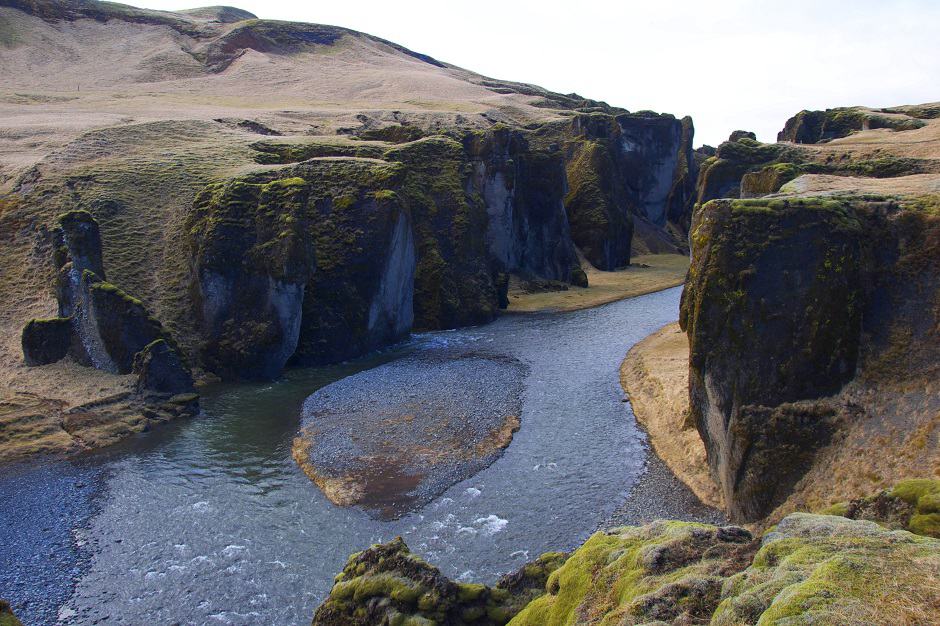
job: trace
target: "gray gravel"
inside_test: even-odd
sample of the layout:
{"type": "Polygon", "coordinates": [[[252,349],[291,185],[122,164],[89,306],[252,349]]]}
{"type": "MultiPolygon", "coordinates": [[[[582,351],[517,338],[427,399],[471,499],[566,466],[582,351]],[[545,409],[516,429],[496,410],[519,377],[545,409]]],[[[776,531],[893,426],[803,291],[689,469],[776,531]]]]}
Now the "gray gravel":
{"type": "Polygon", "coordinates": [[[627,500],[600,526],[604,529],[627,525],[643,525],[659,519],[690,521],[723,525],[729,523],[723,511],[702,504],[690,489],[675,476],[665,463],[649,449],[645,470],[634,485],[627,500]]]}
{"type": "Polygon", "coordinates": [[[503,451],[493,445],[494,434],[522,412],[521,394],[527,369],[520,361],[503,355],[450,346],[419,353],[341,380],[316,392],[304,403],[301,436],[310,441],[309,462],[319,475],[334,478],[351,478],[365,490],[358,503],[383,518],[393,519],[428,502],[454,484],[469,477],[491,464],[503,451]]]}

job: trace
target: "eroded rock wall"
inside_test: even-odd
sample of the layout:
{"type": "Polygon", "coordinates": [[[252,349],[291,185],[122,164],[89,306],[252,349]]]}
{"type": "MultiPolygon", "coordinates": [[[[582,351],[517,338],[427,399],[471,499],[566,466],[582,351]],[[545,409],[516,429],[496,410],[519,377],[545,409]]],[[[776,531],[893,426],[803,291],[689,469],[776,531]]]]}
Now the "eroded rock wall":
{"type": "Polygon", "coordinates": [[[856,419],[864,412],[857,404],[832,397],[848,382],[862,375],[919,377],[937,368],[936,312],[923,313],[923,298],[937,298],[937,287],[924,284],[924,276],[935,276],[940,254],[935,238],[937,217],[930,210],[887,202],[817,199],[727,200],[709,202],[697,212],[692,230],[693,261],[682,302],[680,323],[690,336],[690,410],[705,444],[712,473],[721,488],[731,516],[737,520],[758,520],[784,499],[811,464],[818,449],[828,443],[846,421],[856,419]],[[916,336],[907,364],[897,364],[898,373],[876,373],[898,348],[889,338],[901,329],[916,336]]]}

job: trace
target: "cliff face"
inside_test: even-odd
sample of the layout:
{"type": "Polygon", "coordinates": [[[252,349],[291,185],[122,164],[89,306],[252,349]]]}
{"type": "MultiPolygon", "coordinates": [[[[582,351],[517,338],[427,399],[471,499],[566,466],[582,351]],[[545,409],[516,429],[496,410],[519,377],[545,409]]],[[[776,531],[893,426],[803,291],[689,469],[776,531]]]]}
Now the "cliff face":
{"type": "Polygon", "coordinates": [[[690,337],[690,402],[692,414],[705,445],[712,473],[721,488],[733,520],[757,520],[782,501],[813,462],[815,452],[828,443],[835,433],[864,414],[864,404],[834,397],[847,382],[874,372],[884,357],[896,349],[887,338],[893,328],[915,329],[917,347],[906,370],[918,378],[936,367],[936,311],[918,315],[914,310],[937,297],[937,287],[924,284],[925,276],[935,277],[940,256],[934,239],[937,219],[932,210],[886,202],[780,198],[771,200],[710,201],[697,212],[692,228],[693,262],[683,297],[680,322],[690,337]],[[911,273],[912,262],[920,269],[911,273]]]}
{"type": "Polygon", "coordinates": [[[665,241],[670,214],[683,216],[689,172],[686,165],[692,125],[667,116],[615,116],[597,113],[563,124],[551,123],[529,130],[500,125],[487,130],[457,130],[415,138],[408,126],[389,126],[357,132],[394,139],[396,143],[370,141],[352,145],[274,140],[253,144],[256,160],[279,166],[209,186],[198,196],[185,226],[192,258],[192,295],[201,345],[196,357],[202,366],[226,378],[276,377],[287,362],[304,364],[332,362],[350,358],[402,339],[412,328],[439,329],[489,322],[505,304],[509,274],[584,284],[569,217],[578,211],[568,187],[568,172],[574,169],[605,184],[608,226],[615,220],[625,232],[598,231],[598,248],[618,251],[609,265],[625,265],[629,259],[630,227],[634,219],[642,220],[665,241]],[[576,163],[576,153],[602,149],[618,157],[591,164],[576,163]],[[615,131],[616,138],[600,142],[584,130],[584,119],[615,131]]]}
{"type": "Polygon", "coordinates": [[[691,197],[695,179],[694,162],[691,157],[693,132],[691,119],[678,120],[672,116],[645,113],[610,115],[596,113],[576,116],[567,124],[555,125],[540,132],[540,142],[563,149],[567,168],[568,191],[565,201],[574,242],[596,268],[609,270],[628,265],[634,241],[651,251],[677,250],[683,246],[683,239],[671,237],[667,232],[667,224],[677,226],[680,232],[687,228],[691,208],[691,197]]]}

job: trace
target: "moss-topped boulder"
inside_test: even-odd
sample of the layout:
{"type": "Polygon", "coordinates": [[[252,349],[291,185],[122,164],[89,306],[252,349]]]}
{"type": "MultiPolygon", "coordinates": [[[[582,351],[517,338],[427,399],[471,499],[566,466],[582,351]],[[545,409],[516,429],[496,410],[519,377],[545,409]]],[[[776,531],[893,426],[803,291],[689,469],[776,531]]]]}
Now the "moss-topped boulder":
{"type": "Polygon", "coordinates": [[[724,577],[745,568],[753,551],[750,533],[737,527],[722,528],[700,524],[662,521],[643,527],[627,527],[596,533],[570,556],[563,566],[549,576],[544,594],[530,603],[511,623],[515,626],[561,626],[571,624],[641,624],[656,623],[679,624],[705,623],[719,604],[724,577]]]}
{"type": "Polygon", "coordinates": [[[467,625],[492,626],[505,624],[533,597],[541,592],[549,575],[564,562],[565,555],[557,553],[548,554],[515,573],[506,577],[493,587],[480,584],[456,583],[409,551],[401,537],[387,543],[375,545],[364,551],[351,556],[342,572],[338,575],[328,598],[318,609],[313,620],[313,626],[373,626],[379,624],[425,626],[452,626],[467,625]]]}
{"type": "Polygon", "coordinates": [[[768,624],[934,624],[940,602],[940,591],[931,581],[940,580],[940,541],[901,531],[890,531],[872,522],[849,520],[841,517],[796,513],[788,516],[763,538],[761,547],[749,568],[725,581],[721,592],[722,600],[710,622],[714,626],[768,624]]]}
{"type": "Polygon", "coordinates": [[[0,626],[22,626],[22,624],[13,613],[9,603],[4,600],[0,600],[0,626]]]}
{"type": "Polygon", "coordinates": [[[926,479],[911,479],[900,482],[891,489],[884,490],[873,496],[854,500],[832,506],[825,513],[843,516],[852,519],[870,520],[891,529],[902,529],[917,534],[940,539],[940,480],[926,479]]]}
{"type": "Polygon", "coordinates": [[[697,212],[692,231],[693,259],[682,300],[680,321],[690,340],[690,400],[692,416],[703,438],[712,472],[723,492],[731,516],[738,520],[755,520],[780,501],[805,470],[816,448],[829,441],[837,413],[824,402],[796,403],[832,394],[855,375],[858,360],[862,313],[865,300],[868,234],[863,224],[869,214],[847,202],[813,199],[805,200],[713,200],[697,212]]]}
{"type": "Polygon", "coordinates": [[[138,377],[137,386],[138,392],[143,394],[152,393],[174,395],[190,393],[194,390],[194,382],[189,369],[179,354],[163,337],[148,344],[135,355],[133,365],[133,371],[138,377]]]}
{"type": "Polygon", "coordinates": [[[67,355],[70,347],[72,334],[72,318],[36,319],[30,320],[23,329],[21,341],[25,364],[31,366],[45,365],[61,360],[67,355]]]}

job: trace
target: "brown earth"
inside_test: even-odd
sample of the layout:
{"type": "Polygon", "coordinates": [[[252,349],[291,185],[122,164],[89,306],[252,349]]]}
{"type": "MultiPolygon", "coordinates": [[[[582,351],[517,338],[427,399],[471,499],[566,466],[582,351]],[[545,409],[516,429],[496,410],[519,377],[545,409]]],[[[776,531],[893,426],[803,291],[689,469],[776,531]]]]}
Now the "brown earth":
{"type": "Polygon", "coordinates": [[[662,328],[631,348],[621,366],[620,375],[621,384],[628,397],[637,420],[647,431],[654,451],[703,503],[716,508],[722,508],[721,492],[709,474],[704,445],[693,423],[689,423],[688,370],[688,339],[675,322],[662,328]]]}
{"type": "Polygon", "coordinates": [[[566,290],[529,292],[521,282],[512,282],[510,288],[508,313],[526,313],[552,311],[570,311],[588,308],[650,293],[683,284],[689,265],[689,258],[683,255],[669,253],[634,256],[629,267],[610,272],[597,270],[585,260],[581,261],[589,282],[588,288],[569,286],[566,290]]]}

